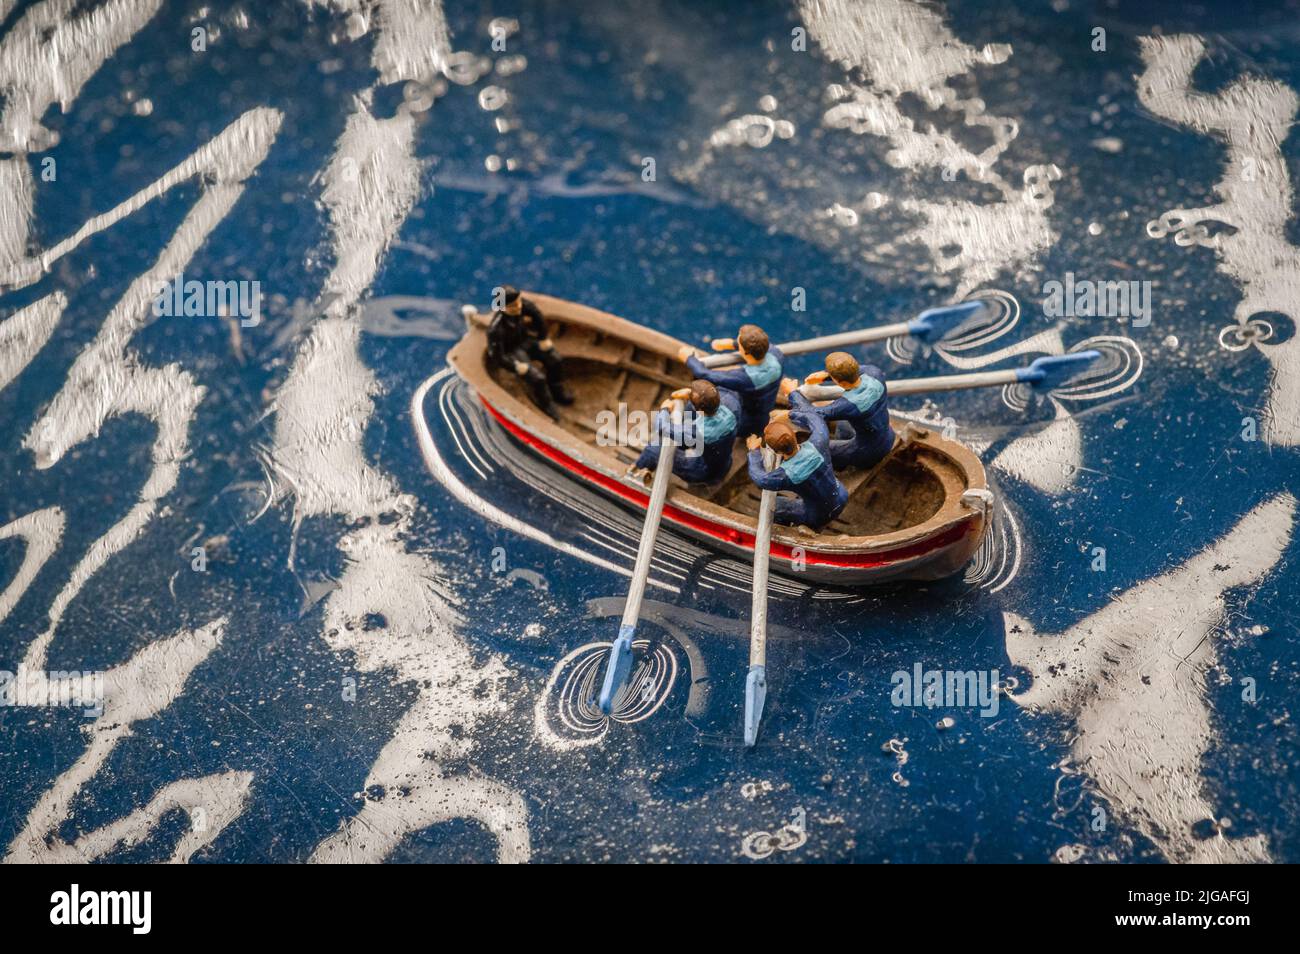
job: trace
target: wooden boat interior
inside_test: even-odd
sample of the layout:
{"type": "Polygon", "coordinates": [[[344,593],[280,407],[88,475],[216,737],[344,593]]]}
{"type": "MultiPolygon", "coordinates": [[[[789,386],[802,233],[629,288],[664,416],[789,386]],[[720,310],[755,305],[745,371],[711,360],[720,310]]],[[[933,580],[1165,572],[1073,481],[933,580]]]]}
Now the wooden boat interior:
{"type": "MultiPolygon", "coordinates": [[[[602,446],[598,441],[601,411],[617,411],[621,401],[631,411],[655,412],[674,389],[689,386],[690,372],[672,356],[582,324],[551,319],[551,336],[565,363],[566,379],[575,397],[573,405],[560,407],[562,428],[599,454],[611,458],[611,467],[625,469],[637,456],[636,448],[625,446],[602,446]]],[[[882,464],[868,471],[853,469],[837,472],[849,492],[849,501],[842,514],[818,535],[858,537],[888,534],[921,524],[939,512],[953,489],[965,486],[965,475],[955,461],[920,440],[897,448],[882,464]]],[[[737,441],[729,476],[715,487],[684,483],[674,475],[673,486],[718,506],[755,519],[761,494],[748,478],[744,443],[737,441]]],[[[516,375],[495,369],[490,372],[500,386],[531,407],[526,387],[516,375]]]]}

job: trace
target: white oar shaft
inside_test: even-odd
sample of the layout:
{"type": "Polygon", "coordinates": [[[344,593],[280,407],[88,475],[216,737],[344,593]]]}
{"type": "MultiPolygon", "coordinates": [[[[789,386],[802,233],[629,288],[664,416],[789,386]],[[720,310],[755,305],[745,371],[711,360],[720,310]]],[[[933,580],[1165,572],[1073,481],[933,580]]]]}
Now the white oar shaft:
{"type": "MultiPolygon", "coordinates": [[[[613,715],[619,695],[631,674],[634,661],[633,643],[652,561],[656,539],[672,474],[677,445],[671,435],[660,433],[659,438],[660,450],[632,577],[618,635],[611,645],[604,677],[598,698],[599,708],[607,715],[613,715]]],[[[683,406],[681,401],[673,401],[671,416],[674,430],[679,430],[682,423],[683,406]]]]}
{"type": "MultiPolygon", "coordinates": [[[[898,322],[891,324],[780,344],[776,346],[787,356],[830,350],[909,334],[909,322],[898,322]]],[[[741,362],[741,357],[735,352],[721,352],[706,356],[702,360],[706,367],[719,367],[741,362]]]]}
{"type": "MultiPolygon", "coordinates": [[[[885,386],[889,396],[898,396],[920,393],[962,390],[1016,383],[1019,379],[1016,369],[1003,370],[921,378],[908,378],[889,380],[885,386]]],[[[833,384],[803,385],[798,390],[810,401],[833,400],[843,395],[845,389],[833,384]]]]}
{"type": "MultiPolygon", "coordinates": [[[[743,740],[746,747],[753,747],[756,743],[766,697],[767,594],[771,536],[776,496],[774,492],[765,490],[761,493],[754,551],[751,621],[750,661],[745,687],[744,720],[743,740]]],[[[763,454],[764,468],[770,471],[775,462],[775,453],[764,447],[763,454]]]]}
{"type": "MultiPolygon", "coordinates": [[[[770,560],[770,541],[773,524],[776,492],[764,490],[761,495],[754,551],[751,615],[750,666],[765,666],[766,662],[768,584],[770,560]]],[[[770,470],[774,462],[774,452],[765,448],[763,452],[765,468],[770,470]]]]}
{"type": "MultiPolygon", "coordinates": [[[[622,625],[635,627],[639,617],[653,556],[657,535],[673,469],[677,445],[665,434],[660,437],[660,454],[655,471],[640,542],[622,620],[622,625]]],[[[672,410],[672,420],[675,427],[680,427],[682,419],[682,403],[675,400],[672,410]]]]}
{"type": "Polygon", "coordinates": [[[952,391],[1009,384],[1013,384],[1020,380],[1017,369],[1002,370],[922,378],[896,379],[886,383],[886,392],[891,396],[907,395],[916,393],[952,391]]]}

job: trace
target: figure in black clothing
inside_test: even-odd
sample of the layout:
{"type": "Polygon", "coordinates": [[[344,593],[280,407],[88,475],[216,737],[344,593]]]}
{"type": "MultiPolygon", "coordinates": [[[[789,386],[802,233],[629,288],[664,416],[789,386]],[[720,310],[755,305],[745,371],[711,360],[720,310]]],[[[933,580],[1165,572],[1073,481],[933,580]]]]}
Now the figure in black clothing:
{"type": "Polygon", "coordinates": [[[792,406],[788,421],[774,420],[764,428],[762,439],[753,434],[747,439],[749,477],[762,490],[795,492],[798,500],[778,496],[775,502],[774,521],[786,525],[805,525],[814,530],[819,529],[839,515],[848,501],[847,490],[835,475],[831,461],[828,430],[825,421],[798,391],[790,393],[792,406]],[[764,470],[761,449],[764,443],[782,459],[771,471],[764,470]],[[800,446],[796,431],[790,422],[808,428],[810,438],[800,446]]]}
{"type": "Polygon", "coordinates": [[[740,328],[736,339],[715,339],[711,344],[715,351],[737,351],[743,362],[738,365],[716,368],[706,367],[689,346],[682,346],[678,355],[695,377],[736,393],[741,405],[738,427],[739,438],[760,433],[767,422],[776,400],[785,358],[777,347],[770,345],[768,337],[758,325],[746,324],[740,328]]]}
{"type": "Polygon", "coordinates": [[[573,398],[564,382],[562,361],[547,333],[544,318],[539,308],[510,285],[502,288],[504,307],[494,313],[487,332],[489,361],[496,366],[510,371],[524,379],[534,402],[552,418],[559,419],[555,403],[572,404],[573,398]],[[545,374],[539,370],[534,362],[540,363],[545,369],[545,374]]]}

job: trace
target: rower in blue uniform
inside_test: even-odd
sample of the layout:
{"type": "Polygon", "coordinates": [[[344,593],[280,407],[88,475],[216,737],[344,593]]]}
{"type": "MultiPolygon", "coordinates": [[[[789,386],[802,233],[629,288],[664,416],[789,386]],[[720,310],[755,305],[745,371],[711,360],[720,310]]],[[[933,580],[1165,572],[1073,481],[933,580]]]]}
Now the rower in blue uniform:
{"type": "MultiPolygon", "coordinates": [[[[726,476],[730,469],[741,403],[733,392],[716,387],[708,381],[696,379],[691,386],[673,392],[670,399],[664,402],[656,420],[656,433],[669,438],[682,449],[673,458],[673,474],[690,483],[716,484],[726,476]],[[672,400],[689,401],[682,427],[674,427],[669,412],[672,400]]],[[[658,442],[645,446],[633,469],[656,469],[662,447],[658,442]]]]}
{"type": "Polygon", "coordinates": [[[679,352],[679,359],[685,362],[693,375],[723,389],[734,391],[739,399],[741,410],[738,423],[738,436],[746,437],[762,431],[774,406],[781,381],[784,357],[778,348],[771,346],[767,335],[757,325],[747,324],[740,328],[736,339],[715,339],[711,344],[715,351],[737,351],[743,362],[740,366],[709,368],[694,353],[695,349],[684,345],[679,352]]]}
{"type": "Polygon", "coordinates": [[[853,356],[845,352],[834,352],[826,357],[826,370],[809,375],[805,380],[806,385],[821,385],[829,378],[845,392],[826,405],[812,408],[829,424],[838,424],[838,433],[831,427],[830,455],[835,468],[856,467],[867,469],[874,466],[890,452],[895,442],[895,434],[890,423],[884,373],[874,365],[861,366],[853,356]]]}
{"type": "Polygon", "coordinates": [[[835,475],[830,455],[828,430],[824,420],[801,394],[794,391],[791,395],[792,406],[788,420],[774,420],[764,428],[762,440],[755,434],[748,438],[748,469],[751,480],[762,490],[793,491],[798,499],[778,496],[775,501],[774,521],[786,525],[804,525],[816,531],[832,520],[846,507],[848,491],[835,475]],[[764,443],[778,454],[782,461],[770,471],[764,470],[761,447],[764,443]],[[800,445],[792,422],[808,429],[810,437],[800,445]]]}

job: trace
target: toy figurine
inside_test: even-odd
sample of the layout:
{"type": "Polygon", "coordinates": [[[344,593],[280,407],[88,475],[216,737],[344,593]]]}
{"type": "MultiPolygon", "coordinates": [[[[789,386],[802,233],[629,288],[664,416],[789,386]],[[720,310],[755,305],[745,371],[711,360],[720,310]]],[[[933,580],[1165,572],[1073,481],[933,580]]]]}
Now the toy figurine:
{"type": "MultiPolygon", "coordinates": [[[[856,359],[846,352],[834,352],[826,357],[826,370],[813,373],[804,380],[806,385],[820,385],[829,378],[845,392],[826,405],[812,408],[829,424],[839,423],[838,432],[830,442],[830,452],[834,468],[857,467],[872,468],[889,453],[895,442],[895,434],[890,424],[884,374],[878,367],[871,365],[860,366],[856,359]]],[[[798,391],[790,392],[784,381],[781,391],[787,393],[792,403],[809,404],[798,391]]]]}
{"type": "Polygon", "coordinates": [[[545,320],[538,306],[524,298],[518,290],[506,285],[503,289],[504,307],[494,313],[487,331],[487,357],[492,364],[512,372],[524,380],[535,404],[552,418],[560,419],[554,403],[572,404],[573,397],[563,379],[563,363],[547,333],[545,320]],[[545,369],[544,375],[533,362],[539,362],[545,369]]]}
{"type": "Polygon", "coordinates": [[[738,424],[738,436],[745,437],[759,433],[766,424],[777,397],[785,358],[779,349],[770,345],[768,337],[757,325],[747,324],[740,328],[736,339],[715,339],[711,344],[715,351],[737,351],[744,362],[740,367],[711,368],[705,365],[689,346],[682,346],[678,355],[695,377],[708,381],[718,387],[736,391],[741,408],[738,424]]]}
{"type": "MultiPolygon", "coordinates": [[[[664,444],[648,489],[636,486],[647,474],[628,474],[642,447],[629,455],[628,440],[646,441],[664,396],[693,382],[679,356],[680,343],[654,330],[577,303],[525,293],[544,311],[582,414],[563,409],[562,423],[554,426],[532,402],[526,389],[485,361],[487,315],[469,307],[466,336],[450,351],[447,361],[503,431],[501,454],[530,453],[528,479],[535,486],[555,480],[555,499],[591,521],[594,494],[645,514],[629,594],[638,596],[662,554],[654,547],[660,529],[692,544],[759,566],[762,529],[780,501],[782,524],[772,530],[767,556],[772,575],[811,585],[856,586],[905,579],[934,580],[959,572],[984,543],[995,511],[984,469],[975,453],[931,428],[916,429],[908,452],[887,457],[890,465],[842,475],[854,498],[846,503],[833,471],[828,422],[806,406],[787,411],[796,429],[788,444],[772,435],[788,454],[762,453],[763,462],[784,463],[769,479],[760,470],[754,477],[758,486],[791,487],[787,502],[762,498],[746,480],[752,454],[746,454],[745,472],[735,473],[735,444],[729,474],[716,484],[682,483],[667,466],[668,443],[664,444]],[[533,457],[555,473],[532,474],[533,457]],[[807,475],[805,462],[825,458],[807,475]],[[811,535],[799,521],[822,529],[811,535]],[[591,493],[570,493],[569,484],[591,493]],[[807,414],[807,426],[795,422],[807,414]]],[[[1040,390],[1053,388],[1090,367],[1101,355],[1092,351],[1036,359],[1034,366],[889,383],[905,394],[1022,382],[1040,390]]],[[[467,457],[449,454],[440,464],[427,449],[429,428],[417,417],[422,449],[438,475],[464,461],[464,481],[489,480],[467,457]]],[[[532,493],[508,498],[531,527],[543,519],[532,493]]],[[[780,347],[789,357],[816,352],[819,369],[828,348],[817,338],[780,347]]],[[[745,397],[719,392],[719,404],[728,406],[739,425],[745,397]]],[[[438,403],[426,399],[426,412],[439,427],[456,423],[440,414],[438,403]]],[[[699,352],[704,364],[741,360],[735,352],[711,355],[699,352]]],[[[626,623],[633,632],[639,608],[633,599],[625,605],[626,623]]],[[[803,405],[817,393],[807,386],[793,403],[803,405]]],[[[738,363],[728,374],[750,379],[738,363]]],[[[749,352],[748,328],[738,344],[749,352]]],[[[685,458],[691,448],[671,453],[685,458]]],[[[641,462],[651,464],[654,450],[641,462]]]]}
{"type": "MultiPolygon", "coordinates": [[[[740,402],[733,391],[717,388],[708,381],[696,379],[690,387],[674,391],[669,401],[665,401],[657,419],[657,434],[666,435],[683,450],[674,456],[673,473],[689,483],[715,484],[723,479],[729,471],[740,411],[740,402]],[[689,400],[688,418],[680,428],[673,427],[669,413],[672,400],[689,400]]],[[[651,443],[644,448],[634,467],[652,470],[657,466],[660,454],[660,443],[651,443]]]]}
{"type": "Polygon", "coordinates": [[[829,436],[826,423],[807,401],[790,409],[788,420],[773,420],[764,429],[762,439],[755,435],[747,437],[749,475],[754,484],[763,490],[794,492],[799,499],[776,497],[774,521],[786,525],[804,525],[816,531],[839,515],[848,501],[848,491],[835,475],[829,453],[829,436]],[[761,447],[764,443],[783,459],[770,471],[764,470],[761,447]],[[807,427],[810,438],[800,445],[791,422],[807,427]]]}

